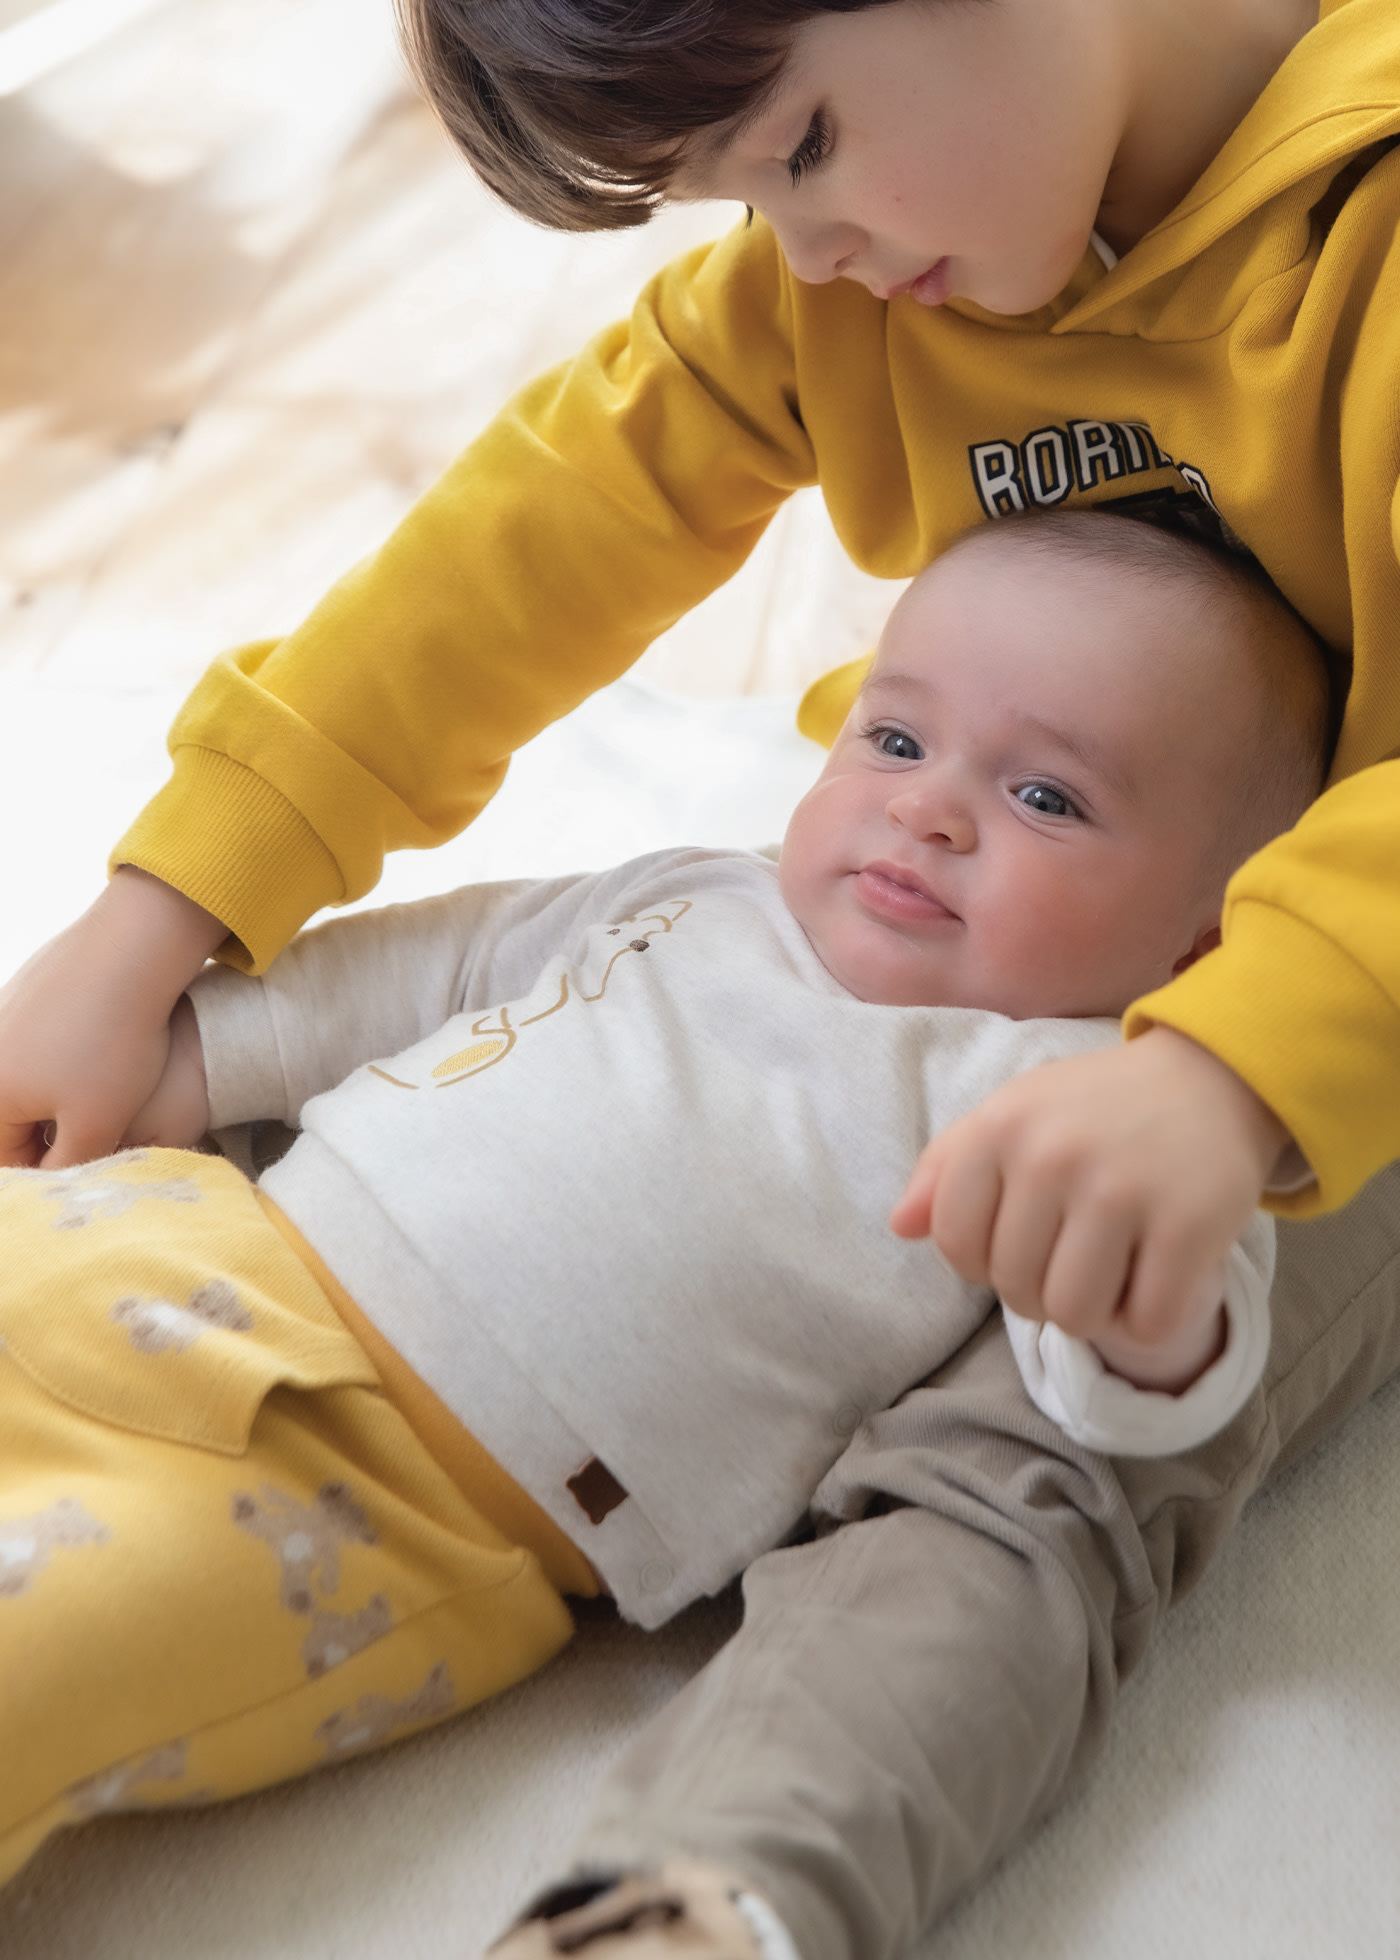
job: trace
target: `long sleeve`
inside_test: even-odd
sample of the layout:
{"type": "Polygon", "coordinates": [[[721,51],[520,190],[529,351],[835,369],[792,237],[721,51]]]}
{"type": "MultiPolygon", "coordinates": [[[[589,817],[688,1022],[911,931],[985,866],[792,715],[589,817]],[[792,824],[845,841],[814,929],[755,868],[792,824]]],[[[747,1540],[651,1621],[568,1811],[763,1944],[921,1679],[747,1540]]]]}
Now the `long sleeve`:
{"type": "Polygon", "coordinates": [[[329,922],[297,937],[260,979],[223,966],[207,969],[190,988],[203,1046],[213,1128],[262,1118],[295,1125],[304,1102],[337,1084],[364,1062],[394,1053],[430,1035],[454,1014],[524,993],[582,913],[609,900],[616,873],[471,886],[411,904],[391,906],[329,922]]]}
{"type": "Polygon", "coordinates": [[[113,861],[137,864],[198,899],[228,924],[248,956],[224,955],[259,971],[316,908],[359,896],[374,885],[386,850],[438,844],[467,824],[499,786],[512,751],[632,663],[648,643],[740,566],[783,498],[816,476],[812,447],[796,410],[787,274],[765,227],[690,254],[656,277],[627,319],[597,337],[577,358],[526,386],[426,495],[383,548],[337,585],[301,628],[282,641],[250,645],[216,662],[186,703],[170,735],[175,774],[117,846],[113,861]]]}
{"type": "Polygon", "coordinates": [[[1316,1181],[1266,1200],[1275,1211],[1304,1215],[1343,1205],[1381,1166],[1400,1157],[1400,891],[1395,840],[1400,836],[1400,762],[1390,761],[1360,771],[1329,790],[1292,830],[1242,867],[1227,889],[1222,947],[1131,1010],[1126,1025],[1131,1036],[1161,1022],[1193,1038],[1232,1067],[1279,1116],[1316,1175],[1316,1181]]]}
{"type": "Polygon", "coordinates": [[[1223,1275],[1223,1300],[1227,1321],[1226,1344],[1220,1356],[1187,1391],[1176,1395],[1140,1388],[1109,1372],[1090,1344],[1069,1336],[1053,1324],[1029,1322],[1003,1306],[1008,1335],[1025,1386],[1035,1404],[1081,1446],[1120,1458],[1165,1455],[1192,1450],[1224,1428],[1252,1396],[1267,1363],[1271,1333],[1269,1291],[1274,1272],[1275,1236],[1271,1219],[1257,1213],[1239,1242],[1229,1250],[1223,1275]]]}

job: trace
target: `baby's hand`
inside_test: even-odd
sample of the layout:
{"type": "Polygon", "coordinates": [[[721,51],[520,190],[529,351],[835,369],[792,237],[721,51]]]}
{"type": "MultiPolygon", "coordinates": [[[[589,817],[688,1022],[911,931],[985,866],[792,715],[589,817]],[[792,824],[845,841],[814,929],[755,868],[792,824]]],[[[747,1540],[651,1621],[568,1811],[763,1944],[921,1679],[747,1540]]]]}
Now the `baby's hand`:
{"type": "Polygon", "coordinates": [[[178,1001],[170,1019],[166,1065],[153,1094],[132,1121],[122,1141],[131,1146],[151,1145],[186,1149],[198,1143],[208,1130],[209,1110],[207,1084],[197,1018],[187,994],[178,1001]]]}
{"type": "Polygon", "coordinates": [[[212,915],[153,877],[127,867],[118,871],[90,911],[38,952],[0,991],[0,1164],[62,1168],[114,1150],[152,1097],[170,1056],[170,1020],[174,1003],[227,932],[212,915]]]}
{"type": "Polygon", "coordinates": [[[1182,1388],[1216,1358],[1224,1334],[1218,1268],[1246,1224],[1289,1138],[1280,1121],[1232,1070],[1196,1043],[1160,1025],[1123,1047],[1048,1064],[1010,1081],[927,1146],[890,1221],[901,1237],[929,1236],[965,1280],[991,1286],[1012,1311],[1095,1343],[1110,1368],[1148,1386],[1182,1388]],[[1138,1350],[1161,1349],[1156,1366],[1138,1350]]]}

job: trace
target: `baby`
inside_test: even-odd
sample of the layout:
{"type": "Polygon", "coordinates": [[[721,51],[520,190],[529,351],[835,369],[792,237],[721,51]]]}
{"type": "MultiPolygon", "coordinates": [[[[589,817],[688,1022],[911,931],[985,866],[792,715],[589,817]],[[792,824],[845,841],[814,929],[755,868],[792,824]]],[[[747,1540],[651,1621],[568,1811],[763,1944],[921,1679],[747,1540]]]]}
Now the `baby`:
{"type": "MultiPolygon", "coordinates": [[[[261,981],[210,968],[177,1009],[169,1067],[120,1156],[70,1171],[3,1174],[8,1281],[0,1292],[0,1677],[27,1685],[5,1715],[0,1877],[58,1826],[107,1810],[232,1796],[424,1725],[521,1679],[568,1639],[567,1596],[609,1591],[630,1619],[654,1627],[792,1533],[852,1433],[959,1348],[995,1303],[911,1239],[982,1238],[997,1287],[998,1202],[976,1143],[988,1095],[1038,1063],[1113,1046],[1122,1008],[1213,948],[1230,871],[1299,815],[1321,784],[1326,686],[1311,634],[1247,568],[1217,552],[1108,515],[1064,514],[986,528],[952,548],[903,597],[819,781],[794,814],[780,855],[668,850],[595,876],[473,888],[306,933],[261,981]],[[162,1148],[258,1117],[302,1131],[256,1189],[220,1158],[162,1148]]],[[[1267,1350],[1272,1231],[1261,1215],[1164,1339],[1145,1341],[1115,1313],[1125,1275],[1079,1274],[1074,1246],[1045,1233],[1065,1326],[1006,1318],[1028,1393],[1082,1445],[1121,1453],[1188,1448],[1230,1418],[1257,1380],[1267,1350]]]]}

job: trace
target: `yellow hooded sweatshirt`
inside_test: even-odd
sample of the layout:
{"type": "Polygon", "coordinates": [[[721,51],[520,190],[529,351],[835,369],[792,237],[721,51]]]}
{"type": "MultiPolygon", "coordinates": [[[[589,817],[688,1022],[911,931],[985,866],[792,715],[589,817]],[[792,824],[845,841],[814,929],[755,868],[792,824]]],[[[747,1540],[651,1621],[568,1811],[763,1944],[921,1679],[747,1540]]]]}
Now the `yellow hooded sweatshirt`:
{"type": "Polygon", "coordinates": [[[1319,24],[1301,40],[1189,196],[1110,271],[1091,253],[1058,301],[1031,316],[1000,318],[959,300],[931,312],[907,297],[886,304],[851,282],[801,286],[761,223],[675,262],[647,287],[629,318],[520,392],[377,552],[340,583],[295,634],[226,655],[200,682],[171,730],[174,773],[113,854],[163,878],[222,917],[259,970],[316,908],[369,890],[387,849],[441,842],[473,818],[498,785],[512,750],[628,666],[655,636],[736,569],[788,493],[819,481],[841,540],[857,564],[883,577],[911,575],[970,523],[1033,506],[1188,503],[1242,541],[1354,672],[1331,786],[1300,824],[1245,865],[1228,888],[1223,946],[1129,1012],[1129,1034],[1159,1020],[1191,1035],[1237,1070],[1286,1123],[1319,1179],[1280,1209],[1335,1208],[1400,1151],[1400,11],[1391,0],[1324,0],[1319,24]]]}

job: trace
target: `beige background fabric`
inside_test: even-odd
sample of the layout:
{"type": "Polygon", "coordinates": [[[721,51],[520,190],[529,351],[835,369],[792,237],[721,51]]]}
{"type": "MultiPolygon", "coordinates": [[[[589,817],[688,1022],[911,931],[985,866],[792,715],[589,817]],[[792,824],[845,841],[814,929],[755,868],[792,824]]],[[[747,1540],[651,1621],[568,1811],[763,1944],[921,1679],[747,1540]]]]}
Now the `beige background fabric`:
{"type": "MultiPolygon", "coordinates": [[[[219,647],[283,628],[386,529],[514,385],[619,311],[655,264],[733,221],[725,208],[682,210],[640,234],[562,239],[526,228],[480,193],[407,88],[379,0],[0,0],[0,808],[8,837],[0,971],[8,971],[98,889],[107,846],[163,774],[163,731],[182,693],[219,647]]],[[[1400,1391],[1390,1390],[1258,1503],[1212,1576],[1176,1616],[1134,1685],[1099,1773],[927,1946],[928,1960],[1252,1960],[1393,1960],[1400,1917],[1400,1391]]],[[[0,1900],[0,1952],[9,1960],[425,1960],[470,1955],[554,1862],[612,1753],[724,1636],[734,1609],[722,1601],[656,1636],[592,1624],[557,1666],[493,1706],[380,1757],[218,1812],[101,1823],[50,1849],[0,1900]]],[[[769,841],[820,760],[791,729],[793,698],[810,677],[869,644],[896,593],[844,563],[814,492],[793,501],[742,575],[654,649],[633,676],[539,739],[479,826],[444,852],[398,860],[377,898],[407,896],[476,877],[592,868],[664,843],[769,841]]]]}

